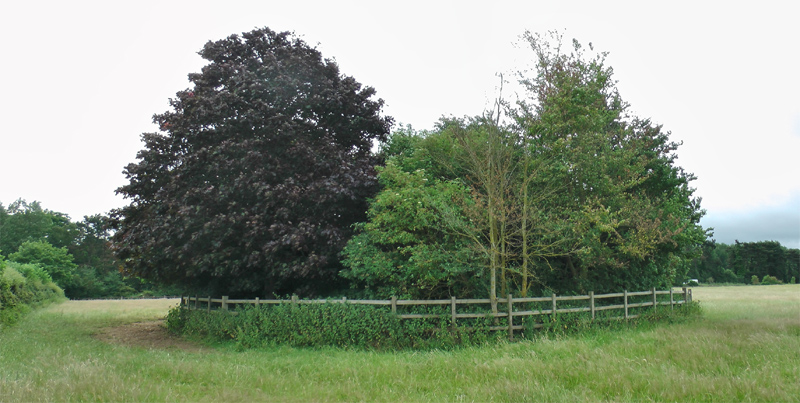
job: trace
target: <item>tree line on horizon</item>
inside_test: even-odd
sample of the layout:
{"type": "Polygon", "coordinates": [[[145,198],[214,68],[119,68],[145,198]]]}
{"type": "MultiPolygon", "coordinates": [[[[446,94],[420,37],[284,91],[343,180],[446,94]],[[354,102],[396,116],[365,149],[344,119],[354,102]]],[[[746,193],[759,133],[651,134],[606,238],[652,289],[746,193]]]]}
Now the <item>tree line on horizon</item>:
{"type": "Polygon", "coordinates": [[[777,241],[741,242],[736,240],[734,244],[717,243],[713,241],[708,242],[703,245],[701,256],[693,260],[688,273],[688,277],[708,284],[721,283],[744,283],[759,284],[766,278],[772,277],[783,283],[795,283],[800,276],[800,249],[784,247],[777,241]]]}
{"type": "Polygon", "coordinates": [[[23,276],[48,283],[52,281],[62,289],[67,297],[74,299],[118,297],[157,292],[159,288],[151,282],[125,275],[121,269],[121,262],[114,256],[110,242],[110,234],[107,222],[109,217],[99,214],[85,217],[79,222],[72,221],[68,215],[43,208],[40,202],[19,199],[6,206],[0,203],[0,265],[9,267],[23,276]]]}
{"type": "MultiPolygon", "coordinates": [[[[35,281],[53,282],[65,291],[67,297],[75,299],[119,297],[141,295],[176,294],[181,291],[175,287],[168,289],[125,273],[120,262],[113,254],[107,223],[108,217],[101,215],[86,216],[81,222],[74,222],[65,214],[45,209],[39,201],[28,202],[19,198],[6,207],[0,202],[0,266],[12,268],[16,272],[35,281]]],[[[676,284],[697,278],[701,283],[751,283],[754,276],[760,280],[770,275],[784,283],[792,283],[792,278],[800,278],[800,249],[786,247],[775,241],[739,242],[732,244],[718,243],[712,240],[702,246],[702,255],[693,259],[684,278],[676,280],[676,284]]],[[[361,247],[359,236],[354,236],[344,256],[361,247]]],[[[399,290],[389,290],[389,294],[403,295],[399,290]]],[[[410,135],[407,131],[400,138],[410,135]]]]}

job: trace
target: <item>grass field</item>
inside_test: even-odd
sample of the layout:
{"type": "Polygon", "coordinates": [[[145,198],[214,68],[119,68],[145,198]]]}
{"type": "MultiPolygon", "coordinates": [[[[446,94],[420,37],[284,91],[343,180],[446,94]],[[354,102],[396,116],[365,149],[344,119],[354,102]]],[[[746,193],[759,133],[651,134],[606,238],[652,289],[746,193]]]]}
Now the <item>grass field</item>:
{"type": "Polygon", "coordinates": [[[736,401],[779,402],[800,401],[800,285],[694,288],[694,297],[704,309],[703,318],[679,324],[661,324],[648,328],[614,330],[448,351],[410,352],[377,352],[278,348],[266,350],[237,351],[233,346],[190,348],[185,344],[150,344],[104,337],[113,329],[136,322],[147,322],[164,316],[174,300],[71,301],[34,312],[16,326],[0,334],[0,402],[27,401],[450,401],[462,402],[517,401],[736,401]]]}

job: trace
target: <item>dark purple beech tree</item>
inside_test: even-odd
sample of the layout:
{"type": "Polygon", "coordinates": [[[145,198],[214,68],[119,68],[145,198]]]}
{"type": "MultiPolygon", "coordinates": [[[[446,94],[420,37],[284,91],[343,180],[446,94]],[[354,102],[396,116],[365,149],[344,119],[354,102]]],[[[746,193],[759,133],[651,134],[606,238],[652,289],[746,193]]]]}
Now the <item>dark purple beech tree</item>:
{"type": "Polygon", "coordinates": [[[351,224],[366,220],[367,200],[378,190],[374,166],[380,162],[371,151],[373,140],[385,141],[393,119],[382,115],[383,100],[373,98],[375,91],[340,73],[337,64],[289,32],[279,33],[263,28],[206,44],[199,54],[209,62],[200,73],[188,75],[193,87],[177,93],[177,99],[170,99],[172,110],[153,117],[161,132],[141,135],[146,147],[137,154],[138,162],[128,165],[124,172],[131,183],[117,189],[131,204],[112,212],[113,244],[128,273],[165,284],[182,285],[188,291],[229,295],[320,294],[338,284],[339,254],[352,233],[351,224]]]}

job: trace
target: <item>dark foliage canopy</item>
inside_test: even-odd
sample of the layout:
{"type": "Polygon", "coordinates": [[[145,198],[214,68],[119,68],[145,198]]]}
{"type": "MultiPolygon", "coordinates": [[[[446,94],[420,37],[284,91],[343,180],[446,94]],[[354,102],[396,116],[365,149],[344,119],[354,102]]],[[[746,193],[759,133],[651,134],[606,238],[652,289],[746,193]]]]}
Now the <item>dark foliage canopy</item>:
{"type": "Polygon", "coordinates": [[[351,225],[364,219],[367,198],[374,194],[377,184],[373,167],[379,162],[370,151],[374,140],[384,140],[393,120],[381,115],[383,100],[373,100],[374,88],[364,87],[351,77],[340,74],[337,64],[292,34],[263,28],[206,44],[199,54],[209,62],[200,73],[188,75],[193,87],[177,93],[177,99],[170,99],[172,110],[154,117],[162,132],[142,134],[145,147],[138,155],[138,160],[124,169],[130,183],[117,189],[131,204],[112,213],[113,239],[116,253],[130,273],[166,284],[179,284],[198,291],[237,293],[318,293],[338,277],[338,254],[351,234],[351,225]]]}
{"type": "Polygon", "coordinates": [[[800,277],[800,250],[786,248],[776,241],[741,242],[737,240],[731,249],[730,263],[733,271],[738,275],[741,281],[748,282],[753,275],[760,279],[766,276],[775,276],[778,280],[789,283],[792,277],[800,277]]]}

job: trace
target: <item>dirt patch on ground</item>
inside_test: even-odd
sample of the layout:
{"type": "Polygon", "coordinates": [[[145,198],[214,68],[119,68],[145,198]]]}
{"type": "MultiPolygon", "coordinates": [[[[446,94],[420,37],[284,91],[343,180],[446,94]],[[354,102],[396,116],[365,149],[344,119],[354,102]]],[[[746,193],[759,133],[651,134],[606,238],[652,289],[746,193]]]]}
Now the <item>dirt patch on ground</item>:
{"type": "Polygon", "coordinates": [[[132,347],[138,347],[152,349],[176,349],[191,352],[208,352],[212,350],[170,334],[165,327],[164,320],[152,321],[131,323],[121,326],[101,329],[95,336],[98,339],[108,343],[117,344],[132,347]]]}

